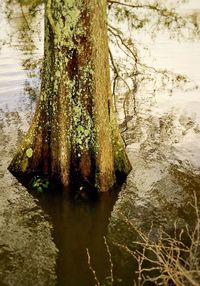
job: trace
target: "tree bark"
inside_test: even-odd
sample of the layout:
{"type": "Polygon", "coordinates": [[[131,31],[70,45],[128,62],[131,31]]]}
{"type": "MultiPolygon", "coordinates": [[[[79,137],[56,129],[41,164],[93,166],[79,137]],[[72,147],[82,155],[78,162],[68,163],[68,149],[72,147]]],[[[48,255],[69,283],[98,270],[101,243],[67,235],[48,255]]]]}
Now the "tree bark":
{"type": "Polygon", "coordinates": [[[110,76],[108,52],[108,41],[106,17],[107,0],[48,0],[45,9],[45,29],[44,60],[41,89],[37,104],[34,118],[27,134],[10,165],[9,170],[17,176],[23,176],[28,173],[37,173],[62,182],[63,186],[68,186],[75,181],[82,185],[87,184],[95,186],[99,191],[108,191],[116,181],[116,176],[127,175],[131,168],[119,130],[113,108],[110,83],[110,76]]]}

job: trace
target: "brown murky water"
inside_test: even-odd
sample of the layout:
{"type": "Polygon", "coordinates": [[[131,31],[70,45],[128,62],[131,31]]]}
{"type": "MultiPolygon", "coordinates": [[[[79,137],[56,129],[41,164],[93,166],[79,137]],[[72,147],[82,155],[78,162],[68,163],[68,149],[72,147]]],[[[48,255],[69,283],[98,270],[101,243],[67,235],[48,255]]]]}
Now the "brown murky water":
{"type": "MultiPolygon", "coordinates": [[[[185,223],[194,224],[194,217],[188,203],[193,200],[193,191],[199,198],[200,174],[200,91],[196,89],[186,92],[174,90],[172,96],[168,96],[164,93],[150,101],[148,90],[137,97],[138,107],[137,116],[133,116],[128,125],[128,131],[123,135],[128,145],[127,149],[134,169],[129,176],[119,195],[118,188],[107,194],[103,194],[91,201],[86,198],[82,199],[75,199],[69,194],[57,193],[34,196],[18,183],[6,169],[24,133],[27,129],[34,111],[34,98],[39,89],[39,74],[40,60],[42,56],[42,34],[30,31],[29,25],[37,31],[42,31],[42,10],[34,19],[27,15],[25,21],[21,10],[15,10],[14,16],[8,21],[5,16],[5,5],[0,1],[0,9],[1,29],[0,36],[0,159],[0,285],[56,285],[61,286],[94,285],[95,283],[87,262],[86,248],[88,248],[91,256],[91,262],[102,285],[109,285],[109,278],[110,264],[103,237],[108,234],[110,240],[129,245],[134,238],[133,234],[123,222],[120,216],[122,212],[131,222],[147,231],[153,222],[155,233],[161,225],[169,232],[173,231],[174,220],[181,228],[185,223]]],[[[200,43],[185,43],[179,44],[162,38],[155,43],[150,43],[155,60],[154,65],[168,67],[176,71],[188,74],[200,86],[200,75],[198,71],[200,64],[200,43]]],[[[112,248],[112,254],[114,265],[115,285],[133,285],[134,265],[122,255],[118,249],[112,248]]]]}

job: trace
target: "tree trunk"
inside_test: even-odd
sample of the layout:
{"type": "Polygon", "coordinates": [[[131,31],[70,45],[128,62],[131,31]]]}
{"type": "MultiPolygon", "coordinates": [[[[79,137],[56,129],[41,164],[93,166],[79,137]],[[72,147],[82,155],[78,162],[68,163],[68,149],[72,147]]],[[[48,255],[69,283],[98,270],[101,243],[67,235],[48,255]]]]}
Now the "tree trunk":
{"type": "Polygon", "coordinates": [[[44,60],[41,89],[37,104],[35,115],[27,135],[18,150],[9,167],[10,172],[18,176],[23,176],[28,173],[37,173],[61,181],[64,186],[69,186],[71,182],[77,181],[81,184],[91,184],[101,191],[107,191],[115,183],[116,175],[127,175],[131,168],[128,158],[126,154],[113,109],[111,94],[108,52],[108,41],[106,17],[106,0],[48,0],[45,9],[45,29],[44,60]]]}

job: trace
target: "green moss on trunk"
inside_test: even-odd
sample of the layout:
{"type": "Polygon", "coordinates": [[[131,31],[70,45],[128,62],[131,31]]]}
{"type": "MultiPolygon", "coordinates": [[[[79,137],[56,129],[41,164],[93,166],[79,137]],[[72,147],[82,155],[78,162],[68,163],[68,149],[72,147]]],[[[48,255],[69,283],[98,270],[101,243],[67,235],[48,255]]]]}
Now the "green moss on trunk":
{"type": "Polygon", "coordinates": [[[128,174],[131,168],[116,121],[112,106],[110,82],[108,51],[108,40],[106,18],[106,0],[68,0],[64,1],[52,0],[47,0],[45,16],[45,29],[44,62],[41,91],[37,104],[36,113],[27,135],[22,143],[9,167],[10,171],[16,174],[37,173],[43,174],[51,178],[61,181],[63,185],[68,186],[75,180],[79,180],[80,184],[91,184],[101,191],[106,191],[113,186],[116,180],[116,174],[128,174]],[[30,147],[32,151],[31,156],[27,156],[27,151],[30,147]]]}

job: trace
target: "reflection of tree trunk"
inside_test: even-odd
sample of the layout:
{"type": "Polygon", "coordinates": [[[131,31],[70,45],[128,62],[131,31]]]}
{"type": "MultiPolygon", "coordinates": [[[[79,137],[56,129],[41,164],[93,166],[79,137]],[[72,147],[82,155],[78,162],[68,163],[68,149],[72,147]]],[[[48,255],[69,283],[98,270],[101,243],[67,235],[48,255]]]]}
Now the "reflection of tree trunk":
{"type": "Polygon", "coordinates": [[[67,187],[76,178],[80,183],[89,182],[102,191],[108,190],[115,181],[115,173],[126,175],[131,169],[119,131],[113,110],[110,88],[108,49],[108,42],[106,24],[106,0],[100,0],[65,1],[65,4],[59,3],[63,1],[53,0],[51,4],[49,0],[46,7],[45,24],[45,49],[44,66],[41,91],[33,121],[26,137],[9,167],[10,171],[16,174],[34,172],[43,174],[59,180],[67,187]],[[50,3],[53,9],[49,10],[50,3]],[[34,152],[27,153],[28,149],[34,152]]]}

